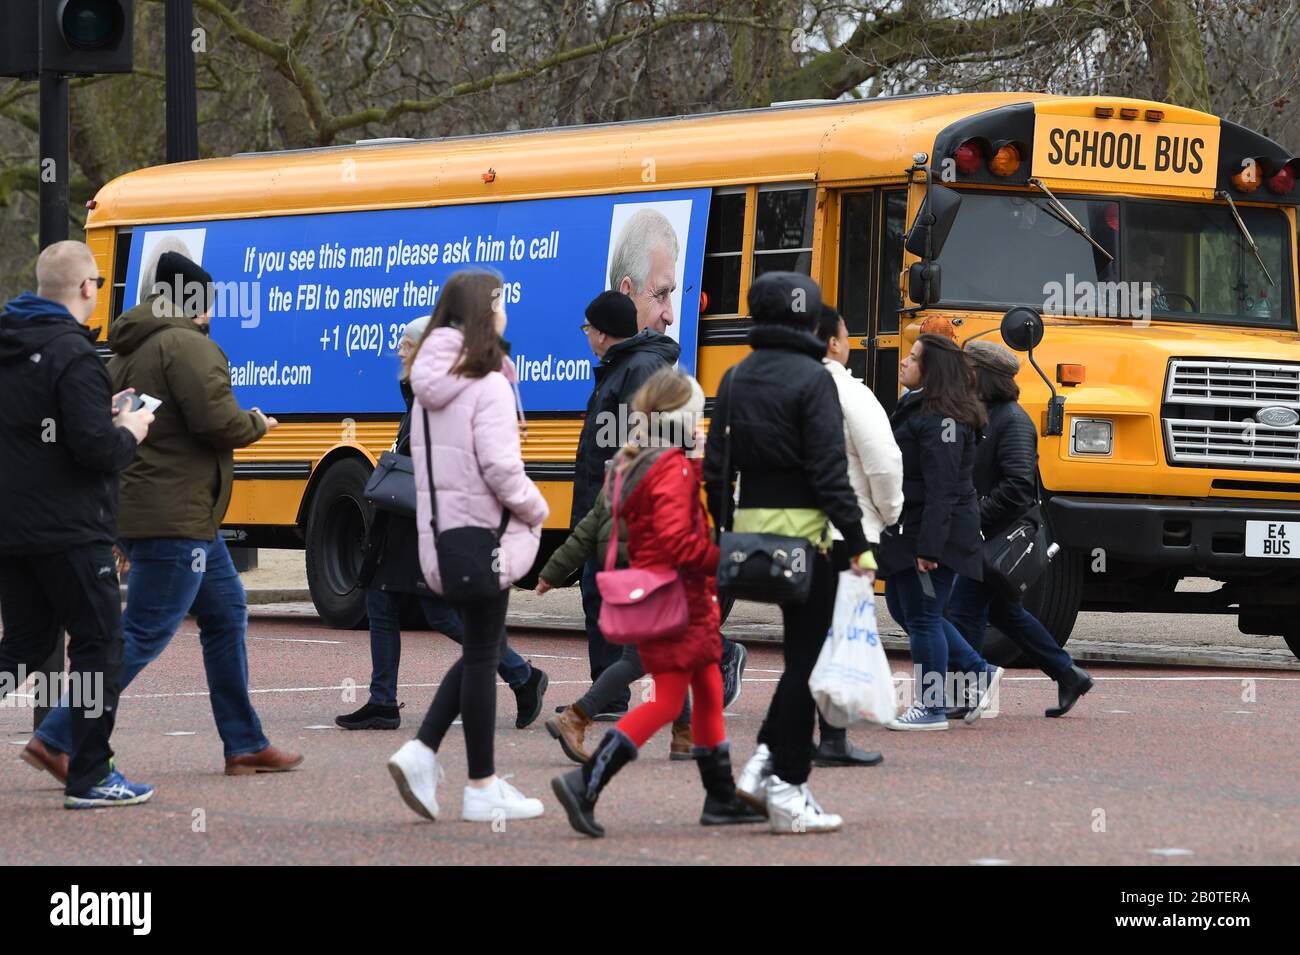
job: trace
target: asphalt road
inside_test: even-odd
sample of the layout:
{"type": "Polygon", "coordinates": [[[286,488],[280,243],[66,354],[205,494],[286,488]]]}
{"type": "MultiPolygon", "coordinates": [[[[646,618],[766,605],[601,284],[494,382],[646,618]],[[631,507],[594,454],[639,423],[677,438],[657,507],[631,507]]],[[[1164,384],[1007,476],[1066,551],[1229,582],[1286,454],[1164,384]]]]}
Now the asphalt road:
{"type": "MultiPolygon", "coordinates": [[[[225,777],[192,620],[123,697],[114,742],[123,770],[159,788],[150,805],[88,812],[64,812],[55,782],[16,760],[32,716],[22,705],[0,706],[0,739],[11,755],[0,762],[0,864],[418,864],[817,863],[900,864],[1293,864],[1300,860],[1300,677],[1288,672],[1096,666],[1097,688],[1063,721],[1042,718],[1054,688],[1037,672],[1013,671],[1004,683],[1000,715],[971,727],[955,726],[946,733],[902,734],[865,726],[850,731],[857,744],[886,753],[880,768],[815,770],[811,784],[821,803],[847,819],[840,834],[775,837],[760,827],[705,829],[696,824],[702,797],[694,765],[667,761],[668,736],[662,732],[606,792],[598,813],[611,835],[597,842],[573,833],[549,791],[549,777],[570,767],[541,725],[515,731],[513,694],[499,686],[498,770],[548,806],[542,819],[509,824],[505,831],[458,820],[465,767],[463,741],[454,729],[444,747],[443,820],[433,824],[416,817],[400,800],[383,763],[415,727],[457,648],[435,633],[412,634],[405,640],[401,695],[407,704],[404,726],[396,732],[343,732],[332,718],[359,705],[344,700],[351,680],[361,701],[368,681],[368,636],[327,630],[310,618],[259,610],[250,625],[249,656],[256,705],[272,742],[307,754],[301,771],[277,776],[225,777]]],[[[585,643],[573,636],[516,633],[513,643],[551,675],[548,703],[570,702],[586,685],[585,643]]],[[[739,759],[747,757],[781,665],[777,648],[754,645],[742,696],[727,717],[739,759]]],[[[907,671],[906,657],[893,658],[895,671],[907,671]]]]}

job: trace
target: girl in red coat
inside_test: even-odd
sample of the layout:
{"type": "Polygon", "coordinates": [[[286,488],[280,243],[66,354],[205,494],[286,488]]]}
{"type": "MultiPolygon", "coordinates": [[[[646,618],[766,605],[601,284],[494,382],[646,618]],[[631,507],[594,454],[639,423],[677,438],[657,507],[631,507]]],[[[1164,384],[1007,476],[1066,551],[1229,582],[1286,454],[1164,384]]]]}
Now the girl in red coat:
{"type": "Polygon", "coordinates": [[[695,379],[671,368],[652,375],[632,399],[639,424],[636,441],[625,446],[614,459],[601,494],[612,494],[614,470],[646,469],[633,489],[618,505],[619,516],[626,521],[630,566],[677,569],[686,591],[690,622],[686,631],[677,637],[652,640],[637,645],[643,665],[654,681],[654,698],[626,714],[606,735],[583,766],[553,780],[552,787],[575,829],[595,838],[605,834],[593,817],[598,794],[621,768],[637,757],[639,748],[680,713],[688,689],[693,692],[692,756],[696,759],[706,794],[701,825],[719,825],[765,821],[737,799],[723,720],[720,619],[715,580],[719,556],[700,495],[701,479],[697,429],[704,407],[704,395],[695,379]],[[689,459],[682,446],[693,448],[689,459]]]}

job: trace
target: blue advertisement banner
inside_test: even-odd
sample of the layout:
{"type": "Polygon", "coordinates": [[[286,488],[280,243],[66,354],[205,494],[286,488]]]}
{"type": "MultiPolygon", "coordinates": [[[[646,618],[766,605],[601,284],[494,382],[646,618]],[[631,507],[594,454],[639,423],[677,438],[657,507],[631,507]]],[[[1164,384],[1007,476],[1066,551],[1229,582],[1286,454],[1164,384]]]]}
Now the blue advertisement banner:
{"type": "Polygon", "coordinates": [[[581,329],[585,307],[598,293],[621,282],[611,274],[644,273],[640,290],[622,282],[637,305],[640,324],[659,325],[682,346],[680,368],[695,373],[700,284],[710,191],[698,189],[427,208],[287,216],[136,227],[132,236],[124,308],[133,307],[150,290],[143,281],[164,251],[181,251],[213,275],[215,299],[210,333],[230,357],[233,391],[243,407],[258,406],[269,414],[353,414],[401,411],[397,347],[404,324],[431,312],[439,287],[457,269],[484,265],[502,272],[512,356],[519,371],[521,394],[527,411],[581,411],[591,393],[595,358],[581,329]]]}

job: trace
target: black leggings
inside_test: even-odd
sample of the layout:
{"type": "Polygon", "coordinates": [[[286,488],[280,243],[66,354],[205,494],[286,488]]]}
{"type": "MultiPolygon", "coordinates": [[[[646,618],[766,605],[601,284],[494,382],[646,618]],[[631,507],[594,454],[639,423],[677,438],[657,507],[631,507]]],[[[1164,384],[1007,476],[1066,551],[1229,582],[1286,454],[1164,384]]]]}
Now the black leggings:
{"type": "Polygon", "coordinates": [[[505,622],[509,593],[508,588],[494,598],[480,603],[453,606],[463,622],[464,638],[461,658],[455,662],[441,682],[416,738],[437,752],[446,733],[458,715],[462,719],[466,746],[469,779],[482,779],[494,775],[494,736],[496,712],[495,672],[505,646],[505,622]]]}
{"type": "Polygon", "coordinates": [[[806,782],[811,769],[812,745],[816,706],[809,688],[809,679],[824,643],[832,619],[837,585],[837,575],[828,556],[819,552],[813,557],[811,593],[806,603],[782,605],[784,667],[757,740],[771,749],[774,772],[783,781],[797,785],[806,782]]]}

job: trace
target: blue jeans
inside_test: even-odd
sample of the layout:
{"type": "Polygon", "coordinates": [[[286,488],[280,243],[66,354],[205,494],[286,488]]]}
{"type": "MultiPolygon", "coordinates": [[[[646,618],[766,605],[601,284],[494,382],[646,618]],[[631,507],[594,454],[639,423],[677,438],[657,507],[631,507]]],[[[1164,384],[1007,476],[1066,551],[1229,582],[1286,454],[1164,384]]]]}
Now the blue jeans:
{"type": "Polygon", "coordinates": [[[924,593],[918,571],[913,566],[889,576],[886,586],[886,602],[891,615],[907,630],[913,663],[919,668],[919,680],[914,686],[914,700],[934,713],[956,704],[947,691],[947,674],[950,668],[955,672],[977,675],[993,669],[970,645],[952,623],[944,618],[944,610],[953,587],[955,574],[950,568],[939,566],[927,574],[934,592],[933,598],[924,593]]]}
{"type": "MultiPolygon", "coordinates": [[[[602,602],[596,583],[596,573],[604,567],[603,558],[599,564],[593,559],[587,562],[584,566],[580,584],[588,644],[590,671],[593,684],[608,667],[617,663],[622,657],[622,648],[606,641],[599,629],[598,621],[602,602]]],[[[624,712],[629,708],[630,690],[625,688],[613,696],[608,705],[610,710],[624,712]]]]}
{"type": "MultiPolygon", "coordinates": [[[[401,647],[399,613],[401,594],[370,588],[367,592],[367,610],[369,618],[372,671],[369,703],[382,706],[396,706],[401,647]]],[[[464,641],[463,623],[450,605],[437,596],[419,595],[419,600],[424,616],[430,627],[462,645],[464,641]]],[[[528,681],[532,671],[532,666],[507,645],[496,672],[514,690],[528,681]]]]}
{"type": "Polygon", "coordinates": [[[1054,680],[1058,680],[1073,667],[1073,659],[1051,636],[1037,619],[1024,608],[1022,601],[1009,599],[997,594],[980,582],[959,576],[954,586],[946,615],[973,648],[982,649],[985,628],[990,622],[1033,659],[1036,665],[1054,680]]]}
{"type": "MultiPolygon", "coordinates": [[[[227,758],[254,753],[270,746],[249,696],[246,644],[247,609],[244,588],[224,542],[219,536],[213,541],[162,538],[125,541],[121,544],[130,559],[127,603],[123,613],[124,653],[120,687],[124,690],[150,662],[162,653],[189,612],[196,617],[213,715],[227,758]]],[[[70,715],[65,700],[45,718],[36,734],[49,746],[68,753],[72,747],[70,715]]]]}

